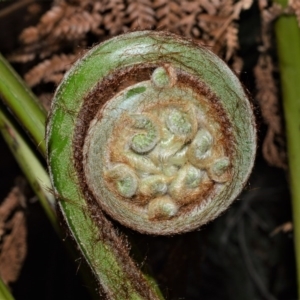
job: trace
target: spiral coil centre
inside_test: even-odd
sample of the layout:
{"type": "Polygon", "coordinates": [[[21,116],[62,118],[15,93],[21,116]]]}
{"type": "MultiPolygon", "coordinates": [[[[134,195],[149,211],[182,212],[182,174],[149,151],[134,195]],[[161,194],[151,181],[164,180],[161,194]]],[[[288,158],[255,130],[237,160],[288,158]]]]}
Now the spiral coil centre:
{"type": "Polygon", "coordinates": [[[200,203],[208,199],[210,194],[214,192],[215,185],[224,185],[231,177],[231,163],[228,151],[222,142],[223,138],[218,121],[208,114],[207,100],[204,95],[197,95],[188,87],[177,83],[175,70],[169,66],[157,68],[152,75],[151,80],[142,82],[132,86],[122,91],[107,103],[91,124],[88,136],[85,142],[85,170],[88,183],[97,199],[102,198],[103,194],[115,204],[131,205],[150,220],[163,220],[175,217],[181,213],[182,208],[200,203]],[[99,144],[108,146],[99,148],[99,144]],[[95,165],[99,166],[95,171],[95,165]]]}

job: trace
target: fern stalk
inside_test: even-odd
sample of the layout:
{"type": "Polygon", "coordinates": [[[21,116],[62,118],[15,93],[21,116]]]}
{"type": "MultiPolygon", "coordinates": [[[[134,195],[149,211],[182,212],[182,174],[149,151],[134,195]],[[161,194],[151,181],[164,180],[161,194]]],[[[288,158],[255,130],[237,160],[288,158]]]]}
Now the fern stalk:
{"type": "Polygon", "coordinates": [[[14,298],[11,294],[7,287],[4,283],[0,277],[0,299],[5,300],[14,300],[14,298]]]}
{"type": "MultiPolygon", "coordinates": [[[[277,48],[280,68],[283,103],[285,118],[289,164],[290,180],[290,184],[292,196],[293,213],[294,233],[295,248],[297,265],[298,281],[298,293],[300,296],[300,187],[299,183],[300,173],[300,31],[295,16],[290,16],[284,15],[279,18],[275,25],[275,29],[277,42],[277,48]]],[[[284,0],[276,0],[274,1],[286,7],[288,1],[284,0]]]]}
{"type": "Polygon", "coordinates": [[[46,113],[41,106],[40,106],[36,97],[26,85],[20,77],[13,69],[0,53],[0,96],[13,113],[36,144],[40,152],[45,155],[46,150],[44,140],[46,113]]]}
{"type": "Polygon", "coordinates": [[[4,111],[5,110],[0,110],[0,130],[2,135],[23,172],[32,188],[38,198],[54,229],[58,232],[58,224],[55,212],[55,208],[54,197],[51,193],[51,185],[49,177],[43,166],[37,158],[35,154],[22,136],[18,131],[14,125],[10,118],[4,111]]]}

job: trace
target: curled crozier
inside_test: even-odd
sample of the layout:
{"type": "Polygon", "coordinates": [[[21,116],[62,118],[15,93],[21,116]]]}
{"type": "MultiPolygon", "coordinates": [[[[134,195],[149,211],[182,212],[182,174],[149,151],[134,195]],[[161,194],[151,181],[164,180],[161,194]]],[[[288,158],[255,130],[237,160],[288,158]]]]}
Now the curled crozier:
{"type": "Polygon", "coordinates": [[[99,208],[124,225],[144,233],[164,235],[190,231],[212,220],[227,208],[241,191],[247,180],[253,165],[256,148],[255,124],[251,106],[239,81],[225,63],[208,50],[178,36],[162,32],[141,31],[122,35],[107,41],[93,48],[68,72],[56,93],[47,130],[49,163],[54,187],[60,195],[75,202],[85,201],[88,211],[91,203],[97,203],[99,208]]]}

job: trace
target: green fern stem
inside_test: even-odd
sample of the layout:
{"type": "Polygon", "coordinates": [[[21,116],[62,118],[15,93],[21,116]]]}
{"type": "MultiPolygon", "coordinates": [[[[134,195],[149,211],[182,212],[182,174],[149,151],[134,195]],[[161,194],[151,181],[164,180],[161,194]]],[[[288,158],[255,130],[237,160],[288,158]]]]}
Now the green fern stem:
{"type": "Polygon", "coordinates": [[[0,110],[0,131],[15,158],[40,202],[52,225],[56,232],[59,232],[58,223],[55,211],[55,199],[51,191],[51,185],[49,176],[31,148],[26,141],[18,131],[14,125],[10,118],[4,111],[5,110],[0,110]]]}
{"type": "Polygon", "coordinates": [[[5,300],[14,300],[14,298],[5,284],[0,277],[0,299],[5,300]]]}
{"type": "MultiPolygon", "coordinates": [[[[298,281],[298,293],[300,296],[300,209],[300,187],[299,183],[300,173],[300,91],[300,30],[295,16],[289,15],[284,15],[277,20],[275,26],[280,73],[286,129],[290,180],[290,184],[292,197],[293,213],[294,235],[295,248],[297,265],[298,281]]],[[[286,7],[288,1],[284,0],[276,0],[276,2],[286,7]]]]}
{"type": "Polygon", "coordinates": [[[3,100],[33,140],[42,154],[45,155],[46,151],[44,137],[45,131],[46,113],[39,103],[35,96],[20,77],[13,69],[0,53],[0,95],[3,100]]]}

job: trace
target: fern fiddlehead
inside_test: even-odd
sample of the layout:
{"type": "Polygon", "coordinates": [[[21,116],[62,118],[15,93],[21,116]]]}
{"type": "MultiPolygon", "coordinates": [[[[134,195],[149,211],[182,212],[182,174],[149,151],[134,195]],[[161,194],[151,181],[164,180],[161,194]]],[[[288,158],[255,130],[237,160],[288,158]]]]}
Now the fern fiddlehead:
{"type": "Polygon", "coordinates": [[[48,157],[53,184],[60,197],[71,201],[61,201],[60,205],[70,227],[81,242],[82,251],[90,252],[89,240],[84,240],[84,230],[78,227],[78,222],[103,210],[124,225],[144,233],[157,234],[171,234],[189,231],[207,223],[227,208],[241,191],[252,168],[256,147],[255,125],[251,108],[244,91],[236,77],[223,62],[209,51],[180,37],[162,32],[143,31],[126,34],[107,41],[92,49],[73,67],[57,90],[47,128],[48,157]],[[85,218],[77,218],[78,209],[75,205],[86,207],[85,218]]]}

